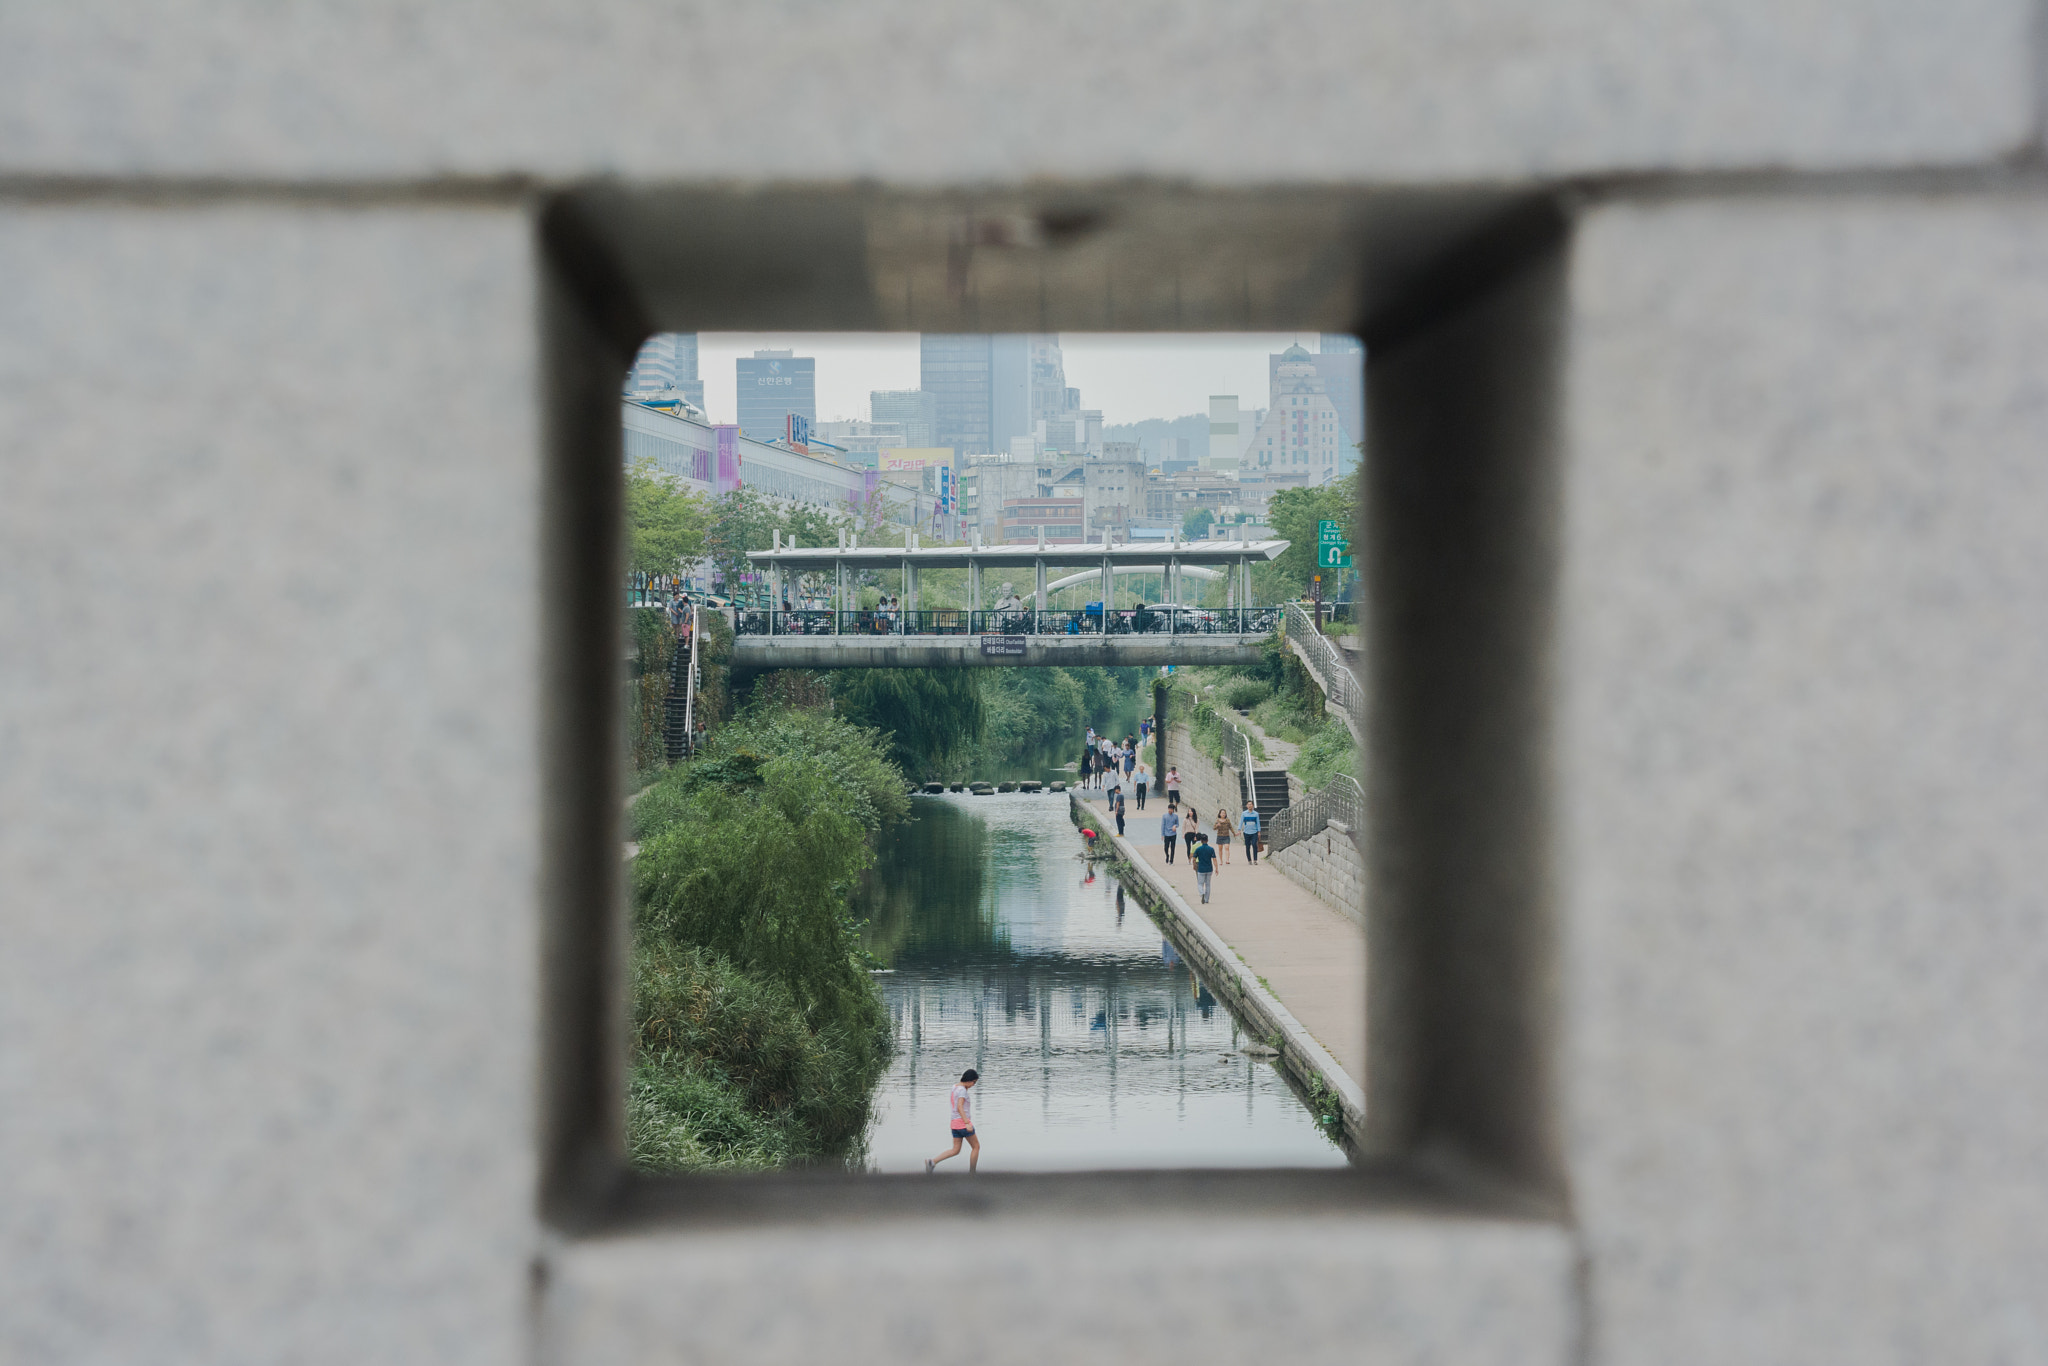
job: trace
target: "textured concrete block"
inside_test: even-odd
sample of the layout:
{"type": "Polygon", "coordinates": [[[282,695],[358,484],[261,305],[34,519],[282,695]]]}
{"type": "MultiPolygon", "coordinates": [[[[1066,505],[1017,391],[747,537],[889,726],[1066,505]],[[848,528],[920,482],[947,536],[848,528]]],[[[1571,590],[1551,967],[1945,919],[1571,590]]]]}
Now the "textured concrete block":
{"type": "Polygon", "coordinates": [[[763,1230],[702,1238],[626,1239],[567,1247],[553,1262],[543,1312],[542,1366],[648,1366],[669,1362],[746,1362],[753,1366],[821,1362],[1080,1364],[1186,1366],[1255,1361],[1391,1366],[1395,1363],[1524,1366],[1573,1361],[1576,1343],[1571,1240],[1555,1227],[1454,1220],[1393,1218],[1012,1220],[997,1231],[981,1220],[949,1219],[875,1226],[763,1230]]]}
{"type": "Polygon", "coordinates": [[[11,1361],[302,1362],[512,1361],[518,1358],[533,1226],[538,701],[536,327],[528,226],[512,211],[20,207],[0,210],[0,464],[0,1114],[1,1357],[11,1361]]]}
{"type": "Polygon", "coordinates": [[[2041,861],[2048,816],[2048,368],[2048,203],[2036,197],[1935,200],[1901,196],[1606,207],[1589,215],[1573,250],[1557,771],[1564,844],[1570,1182],[1590,1249],[1599,1359],[1610,1364],[2048,1361],[2048,1088],[2048,906],[2041,861]]]}
{"type": "Polygon", "coordinates": [[[1281,8],[1198,0],[1019,0],[949,5],[893,0],[841,4],[529,0],[489,7],[382,0],[341,8],[212,1],[153,7],[78,0],[0,11],[0,171],[308,178],[526,173],[756,180],[873,177],[908,183],[1144,175],[1251,184],[1370,177],[1474,179],[1629,168],[1826,167],[1979,161],[2018,149],[2034,131],[2032,3],[2020,0],[1606,0],[1304,0],[1281,8]]]}

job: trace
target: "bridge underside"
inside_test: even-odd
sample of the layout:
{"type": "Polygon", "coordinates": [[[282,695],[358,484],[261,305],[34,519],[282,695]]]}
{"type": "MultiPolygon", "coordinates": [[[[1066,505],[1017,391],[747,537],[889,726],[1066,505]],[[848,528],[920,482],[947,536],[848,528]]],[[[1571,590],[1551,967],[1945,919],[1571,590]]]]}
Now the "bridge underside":
{"type": "Polygon", "coordinates": [[[899,637],[879,639],[859,636],[740,636],[734,641],[732,665],[741,670],[790,669],[965,667],[1087,667],[1256,665],[1267,634],[1241,634],[1024,636],[1022,655],[985,655],[980,636],[899,637]]]}

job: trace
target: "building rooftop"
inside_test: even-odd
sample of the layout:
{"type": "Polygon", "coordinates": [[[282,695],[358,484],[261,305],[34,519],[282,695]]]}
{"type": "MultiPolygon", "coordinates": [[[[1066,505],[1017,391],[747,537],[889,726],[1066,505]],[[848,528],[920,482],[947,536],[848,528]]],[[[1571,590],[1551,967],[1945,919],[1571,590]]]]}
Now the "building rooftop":
{"type": "Polygon", "coordinates": [[[748,552],[748,559],[757,566],[817,572],[832,569],[843,562],[849,568],[894,569],[907,561],[921,568],[1001,567],[1030,568],[1040,559],[1057,564],[1100,565],[1105,558],[1115,563],[1157,565],[1165,554],[1189,565],[1232,565],[1243,559],[1270,561],[1286,550],[1291,542],[1284,540],[1243,541],[1203,540],[1173,543],[1117,544],[1105,548],[1100,542],[1048,546],[1042,551],[1035,545],[1000,545],[935,547],[906,550],[900,545],[863,546],[841,550],[835,546],[793,548],[748,552]]]}

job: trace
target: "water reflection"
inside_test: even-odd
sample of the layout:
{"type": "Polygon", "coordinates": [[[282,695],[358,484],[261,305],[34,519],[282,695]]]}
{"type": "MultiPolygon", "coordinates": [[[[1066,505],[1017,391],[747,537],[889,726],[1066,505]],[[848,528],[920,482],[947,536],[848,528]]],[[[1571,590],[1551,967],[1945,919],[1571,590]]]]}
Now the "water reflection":
{"type": "Polygon", "coordinates": [[[1083,859],[1062,795],[919,797],[911,821],[886,840],[865,896],[869,946],[890,970],[882,981],[901,1051],[878,1091],[869,1158],[878,1171],[912,1172],[946,1145],[947,1090],[967,1066],[983,1074],[974,1097],[985,1171],[1128,1167],[1343,1166],[1344,1154],[1324,1137],[1274,1066],[1236,1051],[1243,1040],[1231,1016],[1106,870],[1083,859]]]}

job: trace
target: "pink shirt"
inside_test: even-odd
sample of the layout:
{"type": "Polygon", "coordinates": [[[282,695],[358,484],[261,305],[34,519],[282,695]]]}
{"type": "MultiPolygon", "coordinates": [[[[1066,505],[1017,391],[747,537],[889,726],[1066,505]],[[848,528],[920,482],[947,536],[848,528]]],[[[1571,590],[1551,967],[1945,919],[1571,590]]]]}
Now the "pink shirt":
{"type": "Polygon", "coordinates": [[[969,1089],[965,1084],[956,1084],[951,1088],[950,1101],[951,1127],[955,1129],[972,1129],[971,1106],[971,1097],[969,1089]]]}

